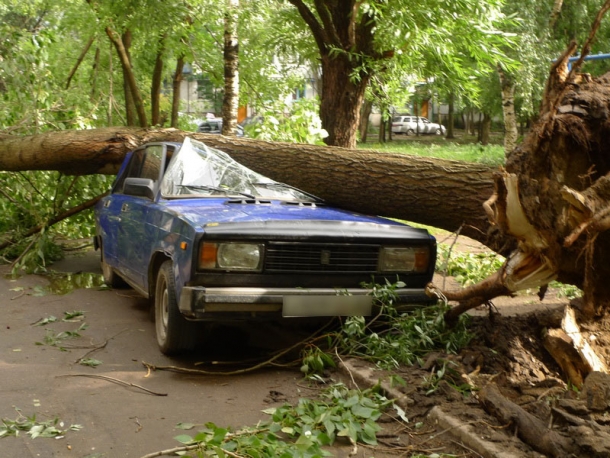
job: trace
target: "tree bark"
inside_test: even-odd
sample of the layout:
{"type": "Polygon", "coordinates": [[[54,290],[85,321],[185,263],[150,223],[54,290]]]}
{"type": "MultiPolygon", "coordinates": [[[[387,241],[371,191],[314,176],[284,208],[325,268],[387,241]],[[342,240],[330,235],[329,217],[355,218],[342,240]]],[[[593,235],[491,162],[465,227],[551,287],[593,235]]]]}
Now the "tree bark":
{"type": "Polygon", "coordinates": [[[0,136],[0,170],[16,171],[25,170],[56,170],[69,174],[115,173],[128,151],[144,143],[154,141],[180,141],[187,135],[226,152],[243,164],[276,180],[288,183],[323,198],[331,203],[351,210],[409,220],[453,231],[464,225],[463,234],[493,245],[493,240],[487,238],[488,220],[480,204],[493,192],[493,169],[483,165],[381,152],[284,143],[273,143],[186,132],[170,129],[105,128],[94,130],[53,132],[29,137],[0,136]]]}
{"type": "Polygon", "coordinates": [[[546,456],[555,457],[560,457],[575,456],[576,448],[573,441],[548,428],[543,422],[529,413],[519,406],[505,398],[500,392],[496,385],[490,383],[479,392],[479,398],[481,403],[487,412],[499,419],[501,424],[512,424],[520,438],[538,452],[542,453],[546,456]]]}
{"type": "Polygon", "coordinates": [[[484,113],[481,121],[480,119],[479,136],[479,142],[484,146],[489,144],[490,133],[491,129],[491,117],[489,113],[484,113]]]}
{"type": "Polygon", "coordinates": [[[504,124],[504,144],[505,154],[507,155],[516,147],[518,135],[517,121],[514,104],[514,99],[515,87],[513,79],[498,65],[497,68],[500,80],[502,97],[502,104],[504,124]]]}
{"type": "Polygon", "coordinates": [[[130,35],[129,31],[126,32],[123,38],[119,37],[116,32],[109,27],[106,27],[106,33],[113,44],[119,57],[122,67],[124,79],[126,80],[126,85],[129,89],[126,93],[126,100],[128,97],[127,93],[130,93],[134,103],[138,117],[140,127],[147,127],[148,123],[142,98],[136,82],[128,53],[123,41],[124,39],[128,44],[130,41],[130,35]]]}
{"type": "Polygon", "coordinates": [[[330,134],[324,140],[327,145],[355,148],[360,116],[360,108],[364,99],[364,93],[374,69],[366,62],[370,60],[379,60],[391,57],[391,53],[384,54],[374,52],[373,44],[376,18],[368,13],[362,14],[358,21],[358,11],[361,3],[354,0],[334,1],[314,1],[316,15],[302,0],[289,0],[295,7],[311,31],[319,50],[322,70],[322,82],[320,115],[322,126],[330,134]]]}
{"type": "Polygon", "coordinates": [[[373,105],[372,101],[364,99],[365,100],[361,108],[361,110],[359,126],[360,142],[366,143],[368,134],[369,118],[372,111],[373,105]]]}
{"type": "Polygon", "coordinates": [[[181,83],[183,79],[184,56],[180,55],[177,60],[173,80],[172,100],[171,119],[170,124],[172,128],[177,128],[178,124],[179,111],[180,105],[181,83]]]}
{"type": "Polygon", "coordinates": [[[222,113],[223,117],[222,134],[226,136],[237,136],[237,116],[239,104],[239,53],[237,31],[239,0],[226,0],[224,40],[224,92],[222,113]]]}
{"type": "MultiPolygon", "coordinates": [[[[505,295],[524,289],[539,288],[543,290],[553,280],[578,286],[583,290],[583,297],[579,308],[581,319],[590,320],[607,314],[610,308],[610,266],[607,262],[610,246],[610,166],[607,138],[610,134],[610,73],[592,80],[588,74],[576,73],[585,54],[568,70],[568,60],[578,45],[572,42],[559,59],[553,63],[545,91],[539,119],[523,143],[512,151],[507,159],[505,169],[495,176],[495,192],[484,206],[499,240],[512,238],[519,242],[499,272],[485,281],[468,289],[459,299],[461,311],[471,308],[479,296],[488,300],[490,288],[505,295]]],[[[607,0],[595,19],[590,35],[582,47],[587,53],[605,13],[610,10],[610,0],[607,0]]],[[[455,320],[455,312],[449,311],[448,317],[455,320]]]]}
{"type": "Polygon", "coordinates": [[[383,112],[380,121],[378,135],[378,141],[381,145],[382,144],[386,142],[386,124],[384,119],[383,118],[383,112]]]}
{"type": "Polygon", "coordinates": [[[153,71],[151,86],[151,123],[154,127],[160,124],[160,102],[161,88],[163,73],[164,62],[163,57],[165,47],[166,33],[159,38],[158,47],[156,55],[155,64],[153,71]]]}
{"type": "Polygon", "coordinates": [[[455,139],[454,128],[454,111],[455,99],[455,95],[453,92],[449,94],[448,109],[448,121],[447,132],[446,139],[455,139]]]}
{"type": "Polygon", "coordinates": [[[370,77],[364,75],[357,81],[350,80],[349,76],[353,70],[353,63],[345,56],[338,56],[324,55],[322,59],[322,91],[320,113],[322,124],[329,134],[324,140],[327,145],[332,145],[355,148],[357,140],[355,126],[359,126],[360,107],[364,99],[364,94],[370,77]]]}
{"type": "Polygon", "coordinates": [[[68,76],[65,88],[68,89],[70,85],[72,78],[73,78],[89,50],[95,39],[95,36],[91,36],[85,45],[74,66],[68,76]]]}

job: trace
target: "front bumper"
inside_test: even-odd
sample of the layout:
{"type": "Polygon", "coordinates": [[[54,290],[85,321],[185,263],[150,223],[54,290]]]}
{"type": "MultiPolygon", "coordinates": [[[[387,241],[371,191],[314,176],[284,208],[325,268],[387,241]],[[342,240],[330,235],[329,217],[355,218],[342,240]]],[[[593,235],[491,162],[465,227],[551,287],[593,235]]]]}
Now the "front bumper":
{"type": "MultiPolygon", "coordinates": [[[[317,288],[308,289],[296,288],[207,287],[189,286],[182,289],[179,302],[179,309],[184,316],[192,320],[247,319],[267,317],[368,316],[373,313],[374,305],[370,289],[356,288],[345,289],[317,288]]],[[[429,304],[433,301],[425,293],[424,288],[403,288],[395,290],[397,297],[396,306],[429,304]]]]}

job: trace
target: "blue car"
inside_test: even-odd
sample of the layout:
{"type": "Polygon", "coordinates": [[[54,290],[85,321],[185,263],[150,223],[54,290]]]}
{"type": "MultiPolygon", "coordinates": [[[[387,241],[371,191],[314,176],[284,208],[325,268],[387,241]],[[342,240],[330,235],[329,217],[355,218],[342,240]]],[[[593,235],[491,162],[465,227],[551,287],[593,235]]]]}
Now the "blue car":
{"type": "Polygon", "coordinates": [[[150,143],[128,154],[108,195],[97,204],[95,247],[101,251],[101,264],[105,282],[114,288],[126,283],[151,301],[154,312],[157,339],[161,352],[168,355],[190,350],[194,347],[202,328],[201,322],[335,316],[367,316],[374,312],[373,298],[363,284],[403,282],[406,286],[397,289],[398,303],[412,304],[430,303],[424,288],[432,278],[436,256],[436,241],[427,231],[378,217],[361,215],[327,206],[320,199],[286,184],[274,181],[241,165],[225,153],[187,137],[183,143],[150,143]]]}

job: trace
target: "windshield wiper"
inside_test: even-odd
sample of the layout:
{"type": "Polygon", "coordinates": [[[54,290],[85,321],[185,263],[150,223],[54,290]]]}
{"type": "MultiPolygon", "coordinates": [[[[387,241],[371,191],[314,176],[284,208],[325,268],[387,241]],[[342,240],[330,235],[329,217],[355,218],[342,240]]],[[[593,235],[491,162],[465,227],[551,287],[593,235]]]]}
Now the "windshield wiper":
{"type": "Polygon", "coordinates": [[[252,199],[256,199],[255,195],[250,194],[229,189],[224,189],[224,188],[207,185],[177,185],[180,187],[184,187],[189,189],[209,191],[219,192],[227,195],[234,194],[238,194],[252,199]]]}
{"type": "Polygon", "coordinates": [[[272,182],[257,182],[251,183],[255,186],[259,186],[271,188],[278,188],[289,189],[300,193],[318,202],[322,202],[323,199],[288,184],[280,182],[270,181],[272,182]]]}

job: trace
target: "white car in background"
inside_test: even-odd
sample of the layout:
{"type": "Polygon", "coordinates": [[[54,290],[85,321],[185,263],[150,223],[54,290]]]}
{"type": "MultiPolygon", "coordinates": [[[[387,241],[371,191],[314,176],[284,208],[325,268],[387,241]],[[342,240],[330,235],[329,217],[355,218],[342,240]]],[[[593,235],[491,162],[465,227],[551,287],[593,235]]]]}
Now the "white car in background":
{"type": "Polygon", "coordinates": [[[392,120],[392,134],[399,134],[414,135],[417,133],[424,134],[444,135],[447,129],[442,125],[430,122],[427,118],[407,115],[401,116],[395,116],[392,120]]]}

